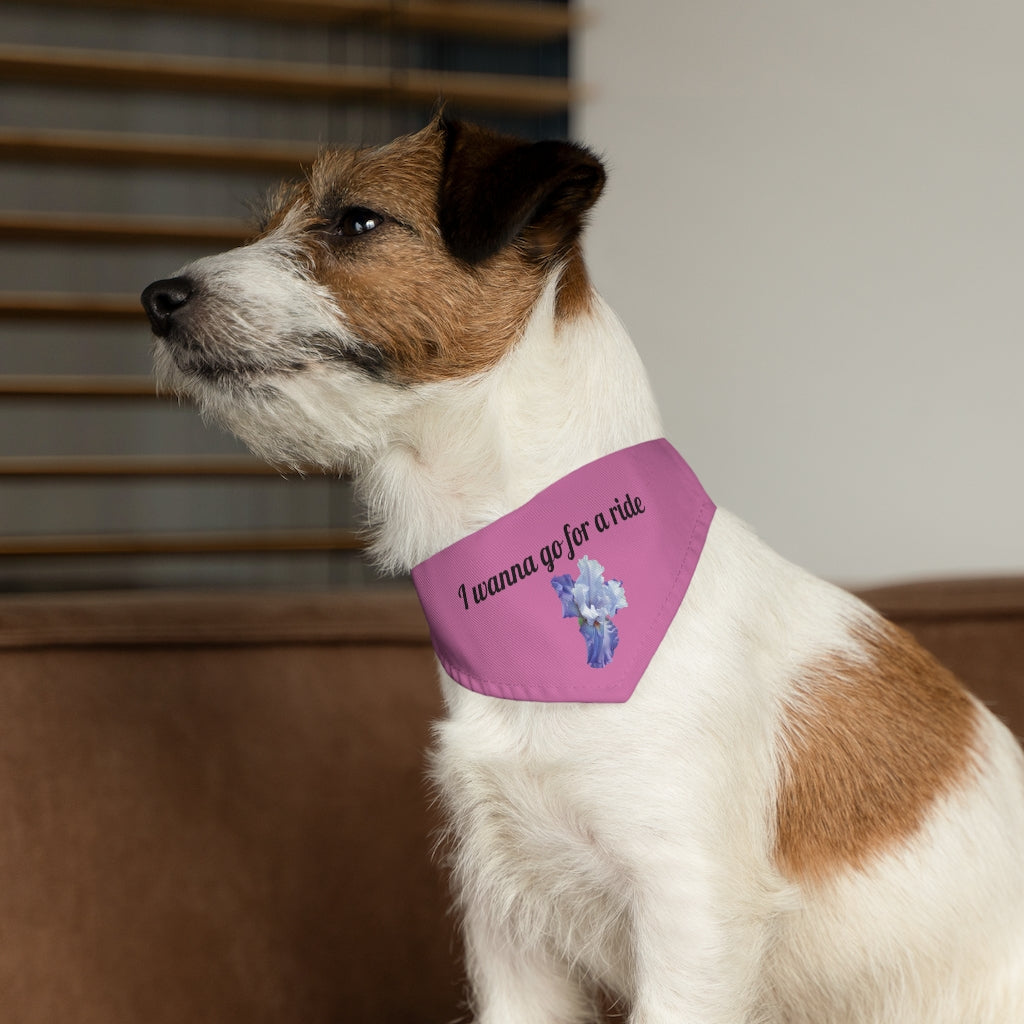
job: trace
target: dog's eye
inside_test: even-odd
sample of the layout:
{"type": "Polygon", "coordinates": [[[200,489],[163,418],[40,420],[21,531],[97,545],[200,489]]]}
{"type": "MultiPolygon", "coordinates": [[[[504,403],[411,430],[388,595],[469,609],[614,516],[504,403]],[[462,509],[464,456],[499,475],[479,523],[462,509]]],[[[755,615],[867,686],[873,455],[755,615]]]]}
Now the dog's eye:
{"type": "Polygon", "coordinates": [[[370,232],[380,227],[386,220],[385,216],[365,207],[350,207],[345,210],[332,226],[334,233],[346,238],[359,236],[370,232]]]}

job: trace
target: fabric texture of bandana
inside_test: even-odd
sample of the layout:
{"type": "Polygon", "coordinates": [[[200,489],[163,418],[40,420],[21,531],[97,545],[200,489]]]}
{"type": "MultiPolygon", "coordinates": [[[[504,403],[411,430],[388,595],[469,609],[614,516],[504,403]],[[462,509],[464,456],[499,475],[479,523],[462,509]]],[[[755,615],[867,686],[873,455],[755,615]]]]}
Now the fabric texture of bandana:
{"type": "Polygon", "coordinates": [[[428,621],[433,647],[447,673],[465,688],[494,697],[525,701],[617,703],[629,700],[683,600],[700,558],[715,508],[688,465],[664,438],[616,451],[565,476],[519,508],[414,567],[411,575],[428,621]]]}

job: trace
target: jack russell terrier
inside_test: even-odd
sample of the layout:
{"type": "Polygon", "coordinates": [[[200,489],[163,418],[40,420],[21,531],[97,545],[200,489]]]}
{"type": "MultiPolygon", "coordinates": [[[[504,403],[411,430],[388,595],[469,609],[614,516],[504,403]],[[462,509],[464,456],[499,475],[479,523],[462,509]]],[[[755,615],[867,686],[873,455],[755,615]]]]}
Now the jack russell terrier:
{"type": "Polygon", "coordinates": [[[666,440],[645,371],[622,325],[591,287],[580,252],[581,228],[606,179],[601,163],[588,149],[557,141],[529,143],[439,116],[423,131],[379,148],[325,152],[304,181],[277,194],[257,238],[232,252],[201,259],[144,291],[160,378],[273,462],[350,472],[366,507],[373,553],[387,571],[412,571],[439,658],[447,716],[437,727],[432,773],[449,819],[452,875],[464,929],[473,1013],[478,1024],[577,1024],[595,1019],[601,999],[615,999],[632,1024],[1007,1024],[1024,1021],[1024,763],[1014,736],[921,648],[850,595],[786,563],[711,499],[666,440]]]}

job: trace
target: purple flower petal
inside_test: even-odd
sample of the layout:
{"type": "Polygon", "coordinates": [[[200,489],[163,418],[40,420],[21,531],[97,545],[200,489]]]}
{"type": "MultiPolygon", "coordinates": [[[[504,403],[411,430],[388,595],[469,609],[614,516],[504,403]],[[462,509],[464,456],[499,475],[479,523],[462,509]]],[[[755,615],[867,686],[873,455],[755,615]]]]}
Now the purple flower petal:
{"type": "Polygon", "coordinates": [[[562,605],[563,617],[578,617],[578,610],[573,593],[573,582],[569,574],[566,574],[552,578],[551,583],[560,600],[562,605]]]}
{"type": "Polygon", "coordinates": [[[576,617],[585,641],[588,665],[597,668],[604,667],[611,661],[618,643],[618,630],[611,620],[619,610],[628,606],[621,580],[604,581],[604,566],[584,555],[578,562],[579,575],[574,582],[568,573],[554,578],[550,581],[561,602],[564,617],[576,617]]]}
{"type": "Polygon", "coordinates": [[[609,620],[597,620],[593,624],[585,623],[580,627],[580,631],[583,635],[586,643],[588,666],[601,669],[611,662],[615,650],[618,644],[618,634],[617,627],[609,620]]]}

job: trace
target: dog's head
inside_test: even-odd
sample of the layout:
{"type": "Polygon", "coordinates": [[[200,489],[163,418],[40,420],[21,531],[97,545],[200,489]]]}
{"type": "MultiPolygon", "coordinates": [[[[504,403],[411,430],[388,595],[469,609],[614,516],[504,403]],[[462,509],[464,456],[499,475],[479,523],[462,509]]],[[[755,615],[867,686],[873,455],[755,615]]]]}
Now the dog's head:
{"type": "Polygon", "coordinates": [[[560,274],[557,308],[562,317],[580,312],[590,294],[576,243],[587,211],[603,188],[604,172],[599,160],[583,148],[563,142],[527,143],[470,125],[438,118],[422,131],[376,149],[326,151],[302,183],[280,190],[257,237],[243,247],[187,265],[175,277],[150,284],[142,298],[156,338],[156,368],[164,386],[192,397],[260,452],[277,461],[345,465],[371,445],[389,408],[427,387],[480,375],[498,363],[516,343],[553,274],[560,274]],[[324,416],[313,413],[329,406],[332,438],[325,437],[324,416]]]}

